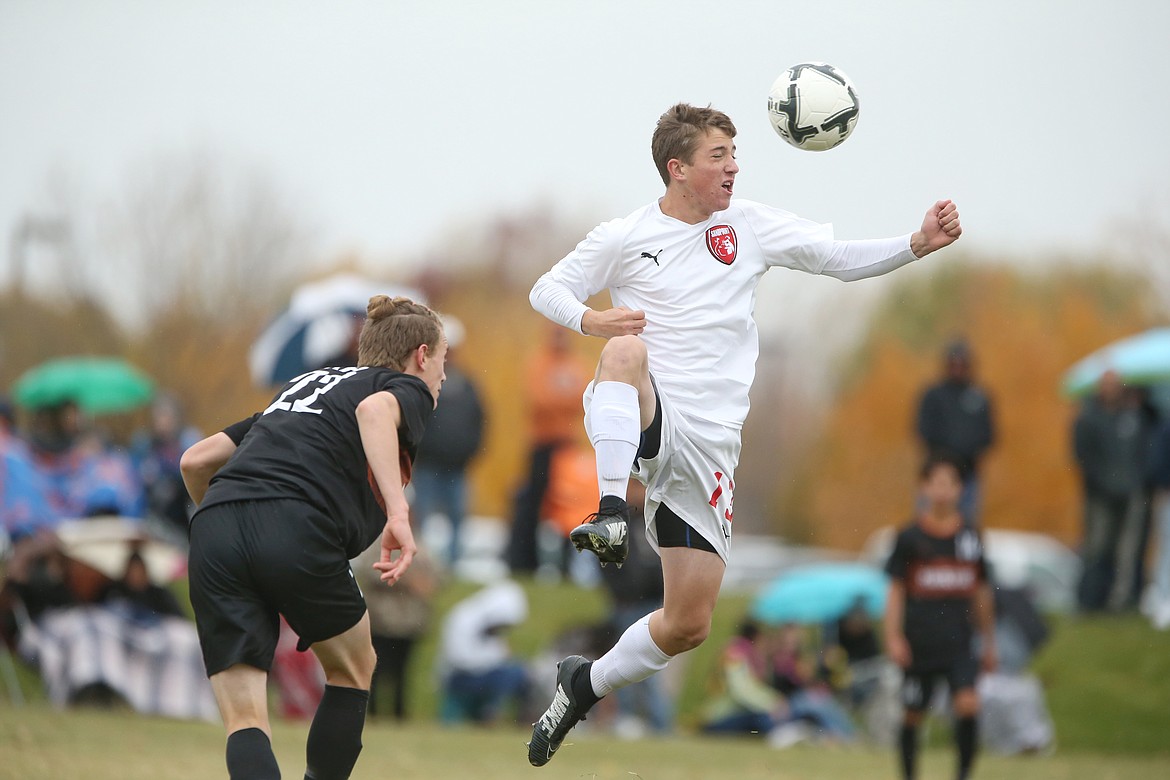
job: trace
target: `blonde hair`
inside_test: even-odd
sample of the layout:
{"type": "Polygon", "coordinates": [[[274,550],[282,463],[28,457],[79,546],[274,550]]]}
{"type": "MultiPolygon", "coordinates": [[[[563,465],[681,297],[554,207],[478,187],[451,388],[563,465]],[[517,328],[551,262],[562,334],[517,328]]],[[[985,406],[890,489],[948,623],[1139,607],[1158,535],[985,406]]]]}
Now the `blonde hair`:
{"type": "Polygon", "coordinates": [[[664,184],[669,185],[670,175],[667,166],[671,159],[677,159],[690,165],[700,140],[713,130],[721,130],[733,139],[737,131],[730,118],[722,112],[709,107],[697,107],[684,103],[678,103],[666,111],[659,119],[652,137],[652,156],[664,184]]]}
{"type": "Polygon", "coordinates": [[[428,307],[401,296],[392,298],[385,295],[375,295],[368,301],[367,316],[359,337],[358,366],[382,366],[401,371],[406,367],[409,356],[422,344],[426,344],[432,350],[436,349],[443,336],[443,327],[438,315],[428,307]]]}

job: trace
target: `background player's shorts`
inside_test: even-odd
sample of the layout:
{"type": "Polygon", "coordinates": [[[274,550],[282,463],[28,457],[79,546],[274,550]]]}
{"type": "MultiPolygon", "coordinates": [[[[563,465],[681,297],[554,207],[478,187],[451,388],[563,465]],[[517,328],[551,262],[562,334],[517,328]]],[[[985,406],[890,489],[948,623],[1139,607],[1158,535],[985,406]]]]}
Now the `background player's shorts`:
{"type": "Polygon", "coordinates": [[[297,649],[303,651],[313,643],[337,636],[357,624],[367,610],[333,521],[303,502],[288,499],[219,504],[200,511],[192,521],[189,560],[190,593],[206,669],[209,677],[239,662],[269,671],[279,635],[279,612],[300,638],[297,649]]]}
{"type": "Polygon", "coordinates": [[[917,668],[913,666],[905,672],[902,687],[902,701],[905,708],[914,711],[923,711],[930,705],[936,682],[940,678],[946,680],[951,695],[962,689],[975,687],[979,669],[979,662],[972,654],[966,654],[956,658],[949,664],[924,668],[917,668]]]}
{"type": "MultiPolygon", "coordinates": [[[[654,458],[637,458],[631,471],[632,475],[647,486],[645,511],[648,541],[658,550],[655,515],[659,506],[665,503],[688,525],[706,539],[726,563],[729,555],[733,508],[734,470],[738,462],[741,443],[739,430],[680,414],[665,395],[657,393],[658,407],[661,414],[661,443],[654,458]]],[[[586,432],[593,438],[589,410],[593,390],[592,381],[586,388],[584,396],[586,432]]]]}

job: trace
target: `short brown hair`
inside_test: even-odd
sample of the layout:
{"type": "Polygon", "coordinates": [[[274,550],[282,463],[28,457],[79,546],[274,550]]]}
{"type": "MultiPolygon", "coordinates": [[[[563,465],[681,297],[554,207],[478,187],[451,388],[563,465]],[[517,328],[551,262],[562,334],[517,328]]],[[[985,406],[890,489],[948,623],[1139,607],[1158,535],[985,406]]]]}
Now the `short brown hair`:
{"type": "Polygon", "coordinates": [[[733,139],[736,134],[735,126],[727,115],[710,107],[697,107],[684,103],[678,103],[666,111],[659,119],[652,137],[652,155],[664,184],[669,184],[670,177],[667,165],[671,159],[678,159],[689,164],[692,160],[699,141],[712,130],[721,130],[733,139]]]}
{"type": "Polygon", "coordinates": [[[437,314],[428,307],[404,297],[391,298],[385,295],[374,295],[368,302],[366,319],[359,338],[358,366],[382,366],[401,371],[405,368],[410,354],[423,344],[434,350],[438,345],[443,336],[442,323],[437,314]]]}

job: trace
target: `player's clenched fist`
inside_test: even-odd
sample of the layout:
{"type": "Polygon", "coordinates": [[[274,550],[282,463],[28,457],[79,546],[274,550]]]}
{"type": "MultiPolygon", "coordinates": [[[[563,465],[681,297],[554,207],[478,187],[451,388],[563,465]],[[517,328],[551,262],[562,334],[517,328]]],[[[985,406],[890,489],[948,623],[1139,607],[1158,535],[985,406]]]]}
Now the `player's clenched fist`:
{"type": "Polygon", "coordinates": [[[584,334],[606,338],[628,335],[637,335],[642,333],[646,323],[645,312],[641,310],[630,310],[623,307],[617,307],[598,312],[593,310],[586,311],[582,319],[582,330],[584,334]]]}

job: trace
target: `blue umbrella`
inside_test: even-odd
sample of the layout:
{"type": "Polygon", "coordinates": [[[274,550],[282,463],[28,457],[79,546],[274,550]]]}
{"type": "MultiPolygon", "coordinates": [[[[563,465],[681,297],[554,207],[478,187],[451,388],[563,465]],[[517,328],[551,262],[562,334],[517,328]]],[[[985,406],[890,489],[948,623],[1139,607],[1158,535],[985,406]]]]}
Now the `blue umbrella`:
{"type": "Polygon", "coordinates": [[[259,386],[281,385],[299,374],[328,365],[344,356],[357,328],[363,323],[369,298],[377,294],[402,295],[423,302],[417,291],[383,284],[351,274],[339,274],[320,281],[305,284],[294,291],[288,308],[269,324],[253,344],[249,356],[250,372],[254,383],[259,386]]]}
{"type": "Polygon", "coordinates": [[[859,599],[871,616],[878,617],[883,613],[888,586],[888,577],[877,568],[861,563],[825,563],[795,568],[781,575],[760,590],[751,606],[751,616],[766,624],[797,623],[819,623],[841,618],[859,599]]]}
{"type": "Polygon", "coordinates": [[[1101,376],[1108,370],[1115,370],[1126,384],[1146,386],[1170,381],[1170,326],[1151,330],[1113,342],[1083,358],[1065,373],[1062,384],[1064,392],[1071,396],[1083,395],[1094,390],[1101,376]]]}

